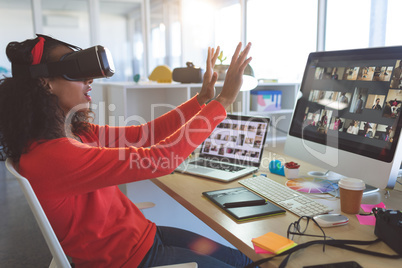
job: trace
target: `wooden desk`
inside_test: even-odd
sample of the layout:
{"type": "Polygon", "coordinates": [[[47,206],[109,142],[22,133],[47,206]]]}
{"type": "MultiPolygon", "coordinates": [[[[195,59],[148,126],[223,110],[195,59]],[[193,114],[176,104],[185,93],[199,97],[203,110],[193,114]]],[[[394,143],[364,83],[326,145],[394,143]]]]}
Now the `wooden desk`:
{"type": "MultiPolygon", "coordinates": [[[[207,199],[202,196],[201,192],[241,186],[237,181],[226,183],[219,182],[194,176],[176,173],[171,175],[151,180],[158,186],[237,248],[254,260],[270,256],[256,254],[253,249],[251,239],[271,231],[281,235],[286,236],[288,225],[299,218],[290,212],[281,215],[243,222],[237,222],[207,199]]],[[[378,258],[332,247],[327,247],[324,253],[321,246],[315,245],[311,247],[292,254],[287,267],[301,267],[307,265],[313,265],[354,260],[364,267],[401,267],[402,260],[394,260],[378,258]]],[[[360,225],[355,215],[347,215],[350,221],[348,225],[324,229],[326,235],[338,239],[369,240],[376,239],[373,226],[360,225]]],[[[402,199],[402,192],[392,190],[390,199],[384,199],[384,190],[362,198],[364,204],[376,204],[382,201],[386,204],[387,208],[401,209],[402,199]]],[[[381,242],[374,245],[361,247],[365,249],[391,254],[395,254],[385,243],[381,242]]],[[[338,199],[325,195],[326,199],[317,200],[333,208],[335,212],[340,212],[338,199]]],[[[259,172],[267,174],[270,179],[283,183],[287,180],[283,177],[271,174],[264,165],[259,172]]],[[[301,174],[305,173],[310,170],[318,170],[309,164],[298,162],[302,164],[301,174]]],[[[277,267],[284,257],[279,257],[263,267],[277,267]]],[[[295,236],[293,241],[300,243],[314,240],[311,238],[295,236]]],[[[322,234],[316,226],[308,226],[308,233],[322,234]]],[[[274,156],[273,150],[265,152],[265,157],[274,156]]],[[[286,161],[295,160],[285,156],[286,161]]],[[[276,154],[279,158],[283,156],[276,154]]]]}

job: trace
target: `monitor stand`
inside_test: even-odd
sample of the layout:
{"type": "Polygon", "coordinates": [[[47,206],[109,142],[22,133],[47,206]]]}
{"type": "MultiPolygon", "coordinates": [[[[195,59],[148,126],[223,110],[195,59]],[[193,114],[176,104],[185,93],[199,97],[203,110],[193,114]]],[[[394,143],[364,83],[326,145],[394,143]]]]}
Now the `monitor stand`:
{"type": "MultiPolygon", "coordinates": [[[[342,175],[328,170],[326,172],[316,171],[312,171],[308,172],[308,175],[312,177],[321,178],[325,178],[331,181],[339,181],[340,179],[346,177],[342,175]]],[[[365,195],[379,191],[379,188],[366,184],[366,188],[363,192],[363,195],[365,195]]],[[[339,191],[332,191],[334,192],[330,192],[330,194],[336,197],[339,197],[339,191]]]]}
{"type": "Polygon", "coordinates": [[[325,172],[317,171],[312,171],[308,172],[308,175],[314,177],[327,177],[327,176],[330,171],[329,170],[325,172]]]}
{"type": "Polygon", "coordinates": [[[379,188],[366,184],[366,188],[363,193],[363,195],[373,193],[379,191],[379,188]]]}

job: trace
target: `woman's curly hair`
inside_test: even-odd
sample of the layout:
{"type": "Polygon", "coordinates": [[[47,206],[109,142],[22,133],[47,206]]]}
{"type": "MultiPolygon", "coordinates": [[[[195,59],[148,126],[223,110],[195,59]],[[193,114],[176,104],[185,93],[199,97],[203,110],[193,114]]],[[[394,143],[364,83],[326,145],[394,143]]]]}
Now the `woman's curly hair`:
{"type": "MultiPolygon", "coordinates": [[[[50,140],[67,136],[64,129],[65,115],[59,104],[57,96],[53,95],[45,84],[38,78],[11,78],[0,79],[0,146],[2,147],[1,158],[3,160],[8,157],[17,162],[23,153],[26,153],[32,141],[50,140]]],[[[6,54],[11,63],[30,65],[32,61],[31,51],[38,41],[38,37],[34,39],[29,39],[23,42],[13,42],[9,43],[6,49],[6,54]]],[[[71,126],[73,133],[79,133],[88,129],[89,125],[88,122],[91,117],[89,112],[81,112],[74,115],[71,126]]],[[[66,44],[54,39],[50,39],[45,42],[41,63],[45,63],[50,61],[50,53],[54,48],[66,44]]]]}

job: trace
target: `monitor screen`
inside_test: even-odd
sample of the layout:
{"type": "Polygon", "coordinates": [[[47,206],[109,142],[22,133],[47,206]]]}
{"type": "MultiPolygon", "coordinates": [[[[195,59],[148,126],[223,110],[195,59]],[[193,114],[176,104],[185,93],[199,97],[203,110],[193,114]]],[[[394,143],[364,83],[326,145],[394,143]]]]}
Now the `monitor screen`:
{"type": "Polygon", "coordinates": [[[297,102],[290,127],[288,136],[323,145],[385,163],[390,163],[394,160],[400,135],[402,122],[401,117],[402,93],[402,47],[388,47],[352,50],[310,53],[301,86],[302,96],[297,102]]]}
{"type": "Polygon", "coordinates": [[[315,142],[336,146],[340,149],[388,162],[392,161],[400,134],[401,128],[402,80],[402,47],[390,49],[371,49],[355,51],[313,53],[309,58],[304,79],[301,90],[303,95],[297,104],[290,130],[290,134],[315,142]]]}

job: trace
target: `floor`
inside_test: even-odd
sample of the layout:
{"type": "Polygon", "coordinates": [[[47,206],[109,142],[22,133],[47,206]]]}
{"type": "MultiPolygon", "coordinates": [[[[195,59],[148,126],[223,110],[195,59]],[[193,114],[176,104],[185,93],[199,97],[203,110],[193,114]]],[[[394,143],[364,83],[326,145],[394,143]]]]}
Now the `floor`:
{"type": "Polygon", "coordinates": [[[171,226],[191,231],[200,234],[226,246],[233,247],[233,246],[203,222],[195,216],[171,197],[149,180],[141,181],[127,184],[127,195],[134,203],[143,202],[151,202],[155,204],[154,208],[145,209],[142,211],[146,218],[160,226],[171,226]]]}
{"type": "Polygon", "coordinates": [[[29,268],[48,267],[51,260],[51,255],[32,213],[19,186],[17,181],[7,172],[5,167],[4,162],[0,162],[0,211],[1,215],[0,220],[0,267],[29,268]]]}

